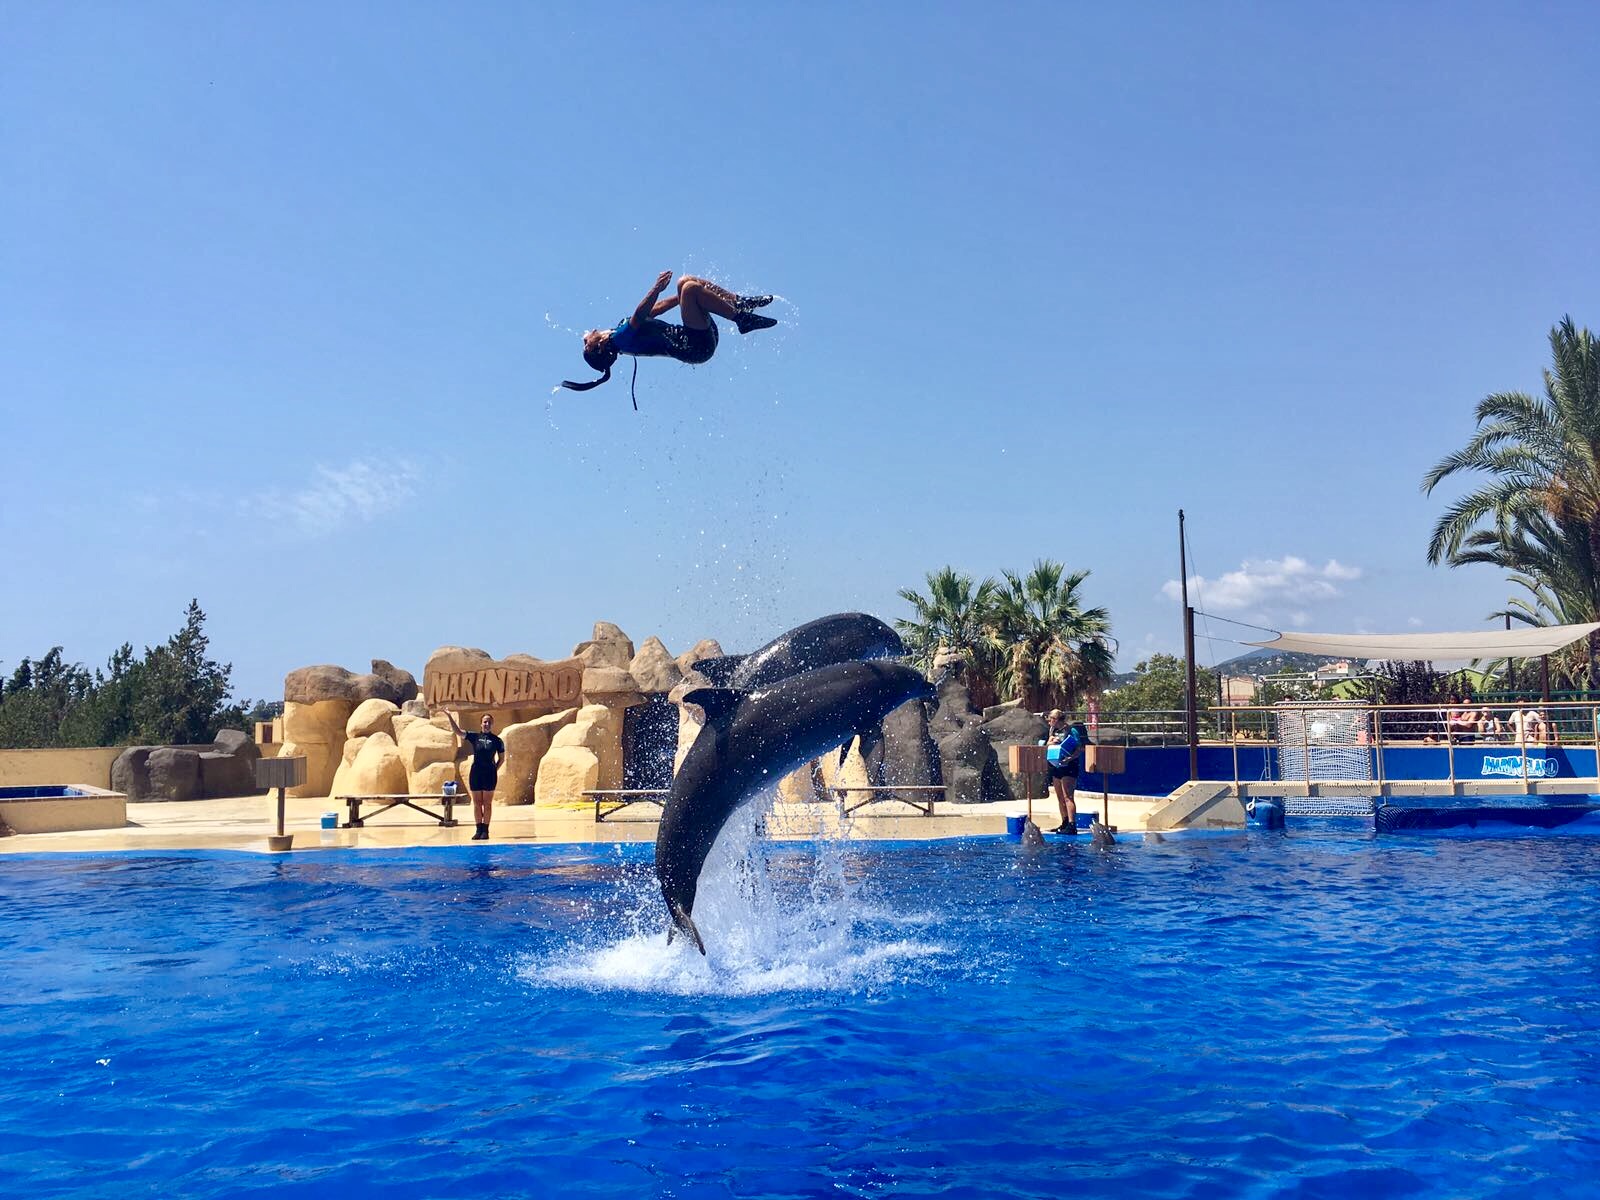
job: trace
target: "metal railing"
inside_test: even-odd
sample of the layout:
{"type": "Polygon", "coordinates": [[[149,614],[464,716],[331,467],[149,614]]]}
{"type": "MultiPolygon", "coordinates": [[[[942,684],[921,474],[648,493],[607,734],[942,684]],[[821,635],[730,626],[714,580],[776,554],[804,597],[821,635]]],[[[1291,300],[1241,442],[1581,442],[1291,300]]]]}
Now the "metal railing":
{"type": "Polygon", "coordinates": [[[1458,778],[1456,750],[1467,747],[1506,748],[1518,759],[1513,768],[1523,783],[1545,776],[1542,756],[1537,769],[1530,769],[1531,750],[1579,746],[1594,748],[1600,755],[1600,701],[1564,701],[1543,705],[1522,701],[1512,704],[1465,702],[1457,704],[1383,705],[1346,701],[1296,701],[1267,706],[1232,706],[1209,709],[1212,719],[1222,723],[1224,739],[1234,745],[1234,784],[1240,784],[1238,745],[1264,739],[1277,744],[1283,753],[1291,749],[1281,738],[1286,716],[1294,716],[1293,728],[1301,753],[1295,757],[1308,789],[1319,778],[1333,778],[1314,774],[1315,752],[1322,737],[1317,728],[1356,719],[1355,745],[1369,750],[1379,790],[1385,785],[1383,751],[1386,746],[1439,747],[1446,751],[1447,779],[1453,790],[1458,778]],[[1327,719],[1320,722],[1313,715],[1322,713],[1327,719]]]}

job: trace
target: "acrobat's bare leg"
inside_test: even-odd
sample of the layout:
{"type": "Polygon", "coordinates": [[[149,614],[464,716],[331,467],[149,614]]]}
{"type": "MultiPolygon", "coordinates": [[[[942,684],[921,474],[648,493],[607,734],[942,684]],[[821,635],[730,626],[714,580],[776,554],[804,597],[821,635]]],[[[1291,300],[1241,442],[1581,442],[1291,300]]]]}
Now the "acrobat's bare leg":
{"type": "Polygon", "coordinates": [[[683,325],[696,329],[708,329],[707,314],[718,316],[734,321],[739,314],[736,304],[739,297],[715,284],[695,276],[682,276],[678,282],[678,297],[683,325]]]}

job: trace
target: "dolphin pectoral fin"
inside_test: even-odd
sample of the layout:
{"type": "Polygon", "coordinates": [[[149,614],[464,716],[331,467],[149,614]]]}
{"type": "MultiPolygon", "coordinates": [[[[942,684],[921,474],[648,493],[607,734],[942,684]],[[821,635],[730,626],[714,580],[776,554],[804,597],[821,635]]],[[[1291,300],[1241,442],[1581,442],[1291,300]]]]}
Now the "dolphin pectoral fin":
{"type": "Polygon", "coordinates": [[[703,709],[707,722],[714,722],[731,714],[746,695],[743,691],[721,687],[698,688],[685,693],[681,698],[683,703],[694,705],[703,709]]]}
{"type": "MultiPolygon", "coordinates": [[[[674,921],[676,930],[681,930],[686,936],[691,937],[702,956],[706,955],[704,943],[687,909],[680,902],[672,902],[669,907],[674,921]]],[[[669,944],[671,940],[674,930],[669,930],[669,944]]]]}
{"type": "Polygon", "coordinates": [[[726,687],[733,673],[746,656],[742,655],[735,655],[701,660],[692,664],[691,669],[719,687],[726,687]]]}

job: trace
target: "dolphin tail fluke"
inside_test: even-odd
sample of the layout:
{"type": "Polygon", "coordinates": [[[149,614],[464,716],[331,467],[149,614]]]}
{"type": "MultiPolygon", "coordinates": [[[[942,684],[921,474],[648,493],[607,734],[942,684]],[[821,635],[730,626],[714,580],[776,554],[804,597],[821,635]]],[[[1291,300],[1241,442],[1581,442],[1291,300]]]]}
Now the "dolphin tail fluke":
{"type": "MultiPolygon", "coordinates": [[[[681,903],[671,902],[669,906],[676,930],[681,931],[694,942],[700,953],[704,956],[706,952],[703,940],[689,912],[681,903]]],[[[669,929],[669,944],[675,930],[669,929]]]]}

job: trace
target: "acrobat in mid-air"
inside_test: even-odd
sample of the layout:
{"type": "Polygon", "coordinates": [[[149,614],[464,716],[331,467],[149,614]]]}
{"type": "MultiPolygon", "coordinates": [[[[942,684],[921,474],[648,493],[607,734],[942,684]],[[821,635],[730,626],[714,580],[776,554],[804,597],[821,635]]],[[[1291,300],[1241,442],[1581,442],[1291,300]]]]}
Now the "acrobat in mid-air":
{"type": "Polygon", "coordinates": [[[741,334],[775,326],[776,320],[753,311],[772,303],[772,295],[740,296],[706,280],[692,276],[680,276],[674,294],[662,297],[672,280],[672,271],[663,271],[630,317],[608,330],[589,330],[583,337],[583,358],[589,366],[603,373],[599,379],[586,382],[563,381],[562,387],[584,392],[609,380],[613,364],[621,353],[639,357],[669,357],[688,364],[703,364],[713,356],[718,346],[718,327],[711,317],[716,316],[732,321],[741,334]],[[676,306],[681,310],[681,325],[658,319],[676,306]]]}

